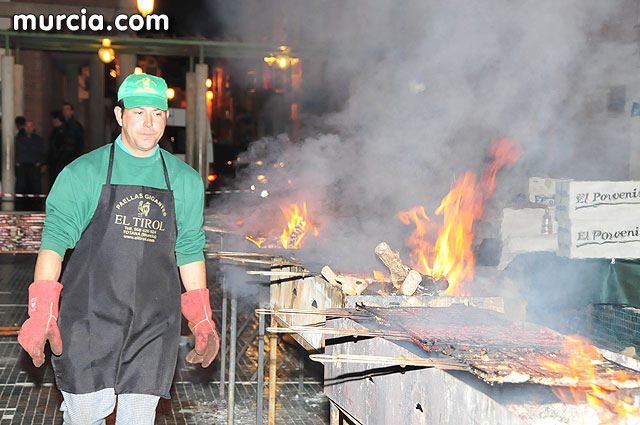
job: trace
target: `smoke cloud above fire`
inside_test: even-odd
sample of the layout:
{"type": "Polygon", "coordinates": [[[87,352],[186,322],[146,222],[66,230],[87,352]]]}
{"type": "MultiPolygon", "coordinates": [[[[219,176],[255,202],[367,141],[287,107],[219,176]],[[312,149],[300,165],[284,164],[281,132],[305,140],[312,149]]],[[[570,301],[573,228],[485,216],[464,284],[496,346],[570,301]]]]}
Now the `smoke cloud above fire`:
{"type": "Polygon", "coordinates": [[[358,273],[383,267],[372,254],[377,242],[386,241],[403,255],[404,241],[413,229],[398,221],[396,213],[423,204],[430,218],[456,179],[470,169],[479,174],[488,160],[491,142],[507,138],[519,146],[523,155],[513,166],[498,173],[496,193],[486,212],[487,220],[498,220],[502,207],[526,196],[529,176],[587,179],[628,179],[629,138],[607,111],[609,87],[627,83],[624,78],[632,60],[637,61],[634,2],[609,2],[597,0],[536,0],[431,1],[333,0],[270,2],[244,0],[211,4],[236,39],[254,41],[280,7],[286,16],[281,37],[269,41],[290,45],[299,44],[305,66],[303,73],[303,96],[299,103],[303,121],[302,140],[293,142],[283,136],[255,141],[240,159],[250,165],[241,172],[244,179],[238,186],[244,188],[256,182],[256,175],[265,175],[270,196],[263,199],[222,198],[216,209],[241,216],[249,233],[271,226],[270,217],[281,217],[278,207],[305,201],[321,235],[307,239],[304,254],[311,260],[358,273]],[[331,112],[317,114],[317,104],[328,105],[331,112]]]}

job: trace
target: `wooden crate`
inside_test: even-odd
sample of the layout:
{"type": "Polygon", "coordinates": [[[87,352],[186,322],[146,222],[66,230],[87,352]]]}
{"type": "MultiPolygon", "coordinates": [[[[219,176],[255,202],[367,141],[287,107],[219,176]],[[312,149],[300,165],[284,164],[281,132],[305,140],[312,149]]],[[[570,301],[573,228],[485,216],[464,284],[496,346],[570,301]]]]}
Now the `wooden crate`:
{"type": "MultiPolygon", "coordinates": [[[[344,307],[344,296],[341,290],[333,286],[320,276],[309,277],[302,279],[295,278],[285,279],[276,276],[271,278],[272,282],[270,289],[270,297],[272,309],[302,309],[307,310],[316,309],[321,310],[344,307]]],[[[283,326],[311,325],[325,322],[327,317],[318,315],[275,315],[276,320],[283,326]]],[[[317,333],[293,334],[294,339],[309,351],[321,350],[324,346],[324,335],[317,333]]],[[[304,268],[296,266],[273,267],[273,270],[299,272],[305,272],[304,268]]]]}

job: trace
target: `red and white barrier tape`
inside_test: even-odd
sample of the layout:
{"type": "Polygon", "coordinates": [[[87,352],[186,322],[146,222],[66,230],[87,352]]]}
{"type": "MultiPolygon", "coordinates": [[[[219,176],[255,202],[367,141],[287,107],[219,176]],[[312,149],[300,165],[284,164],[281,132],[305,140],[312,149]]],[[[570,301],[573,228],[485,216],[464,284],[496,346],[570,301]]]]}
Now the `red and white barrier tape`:
{"type": "Polygon", "coordinates": [[[43,198],[47,196],[46,194],[16,194],[4,193],[0,193],[0,197],[7,198],[43,198]]]}

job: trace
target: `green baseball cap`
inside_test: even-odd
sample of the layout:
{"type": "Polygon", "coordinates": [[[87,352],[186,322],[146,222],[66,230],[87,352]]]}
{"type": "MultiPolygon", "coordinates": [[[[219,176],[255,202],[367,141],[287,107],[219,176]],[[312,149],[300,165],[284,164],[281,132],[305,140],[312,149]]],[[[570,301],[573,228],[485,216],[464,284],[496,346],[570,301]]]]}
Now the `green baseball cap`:
{"type": "Polygon", "coordinates": [[[132,74],[126,77],[120,86],[118,92],[118,101],[122,100],[126,109],[147,106],[153,107],[162,110],[168,110],[167,91],[167,85],[164,79],[155,76],[142,73],[140,74],[132,74]]]}

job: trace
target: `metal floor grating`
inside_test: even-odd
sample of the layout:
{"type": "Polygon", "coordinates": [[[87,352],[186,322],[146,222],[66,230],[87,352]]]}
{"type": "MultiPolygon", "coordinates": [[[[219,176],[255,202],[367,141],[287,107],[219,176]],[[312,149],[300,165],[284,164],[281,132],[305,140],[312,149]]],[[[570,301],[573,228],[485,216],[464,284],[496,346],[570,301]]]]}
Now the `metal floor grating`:
{"type": "MultiPolygon", "coordinates": [[[[39,369],[35,368],[14,337],[0,337],[0,425],[15,424],[46,425],[63,423],[59,408],[62,398],[55,386],[53,373],[49,362],[39,369]]],[[[181,342],[179,358],[170,400],[160,400],[155,423],[159,425],[207,425],[227,423],[227,398],[219,395],[220,370],[219,357],[208,370],[183,362],[188,350],[188,337],[184,336],[181,342]]],[[[304,363],[304,383],[299,387],[300,348],[286,339],[280,339],[278,350],[278,369],[277,424],[292,424],[324,425],[329,423],[329,406],[323,391],[321,367],[307,359],[304,363]]],[[[238,353],[234,417],[236,424],[255,424],[255,415],[257,392],[255,377],[257,366],[257,338],[251,338],[258,325],[254,311],[256,299],[238,299],[238,353]],[[242,324],[245,329],[240,333],[242,324]],[[246,345],[246,351],[240,352],[246,345]]],[[[36,256],[0,254],[0,326],[19,326],[26,318],[27,289],[32,279],[36,256]]],[[[219,268],[215,261],[207,261],[209,284],[212,295],[215,322],[220,330],[222,290],[217,284],[219,268]]],[[[263,407],[263,422],[267,423],[267,389],[265,385],[263,407]]],[[[113,425],[113,420],[108,419],[107,425],[113,425]]]]}

